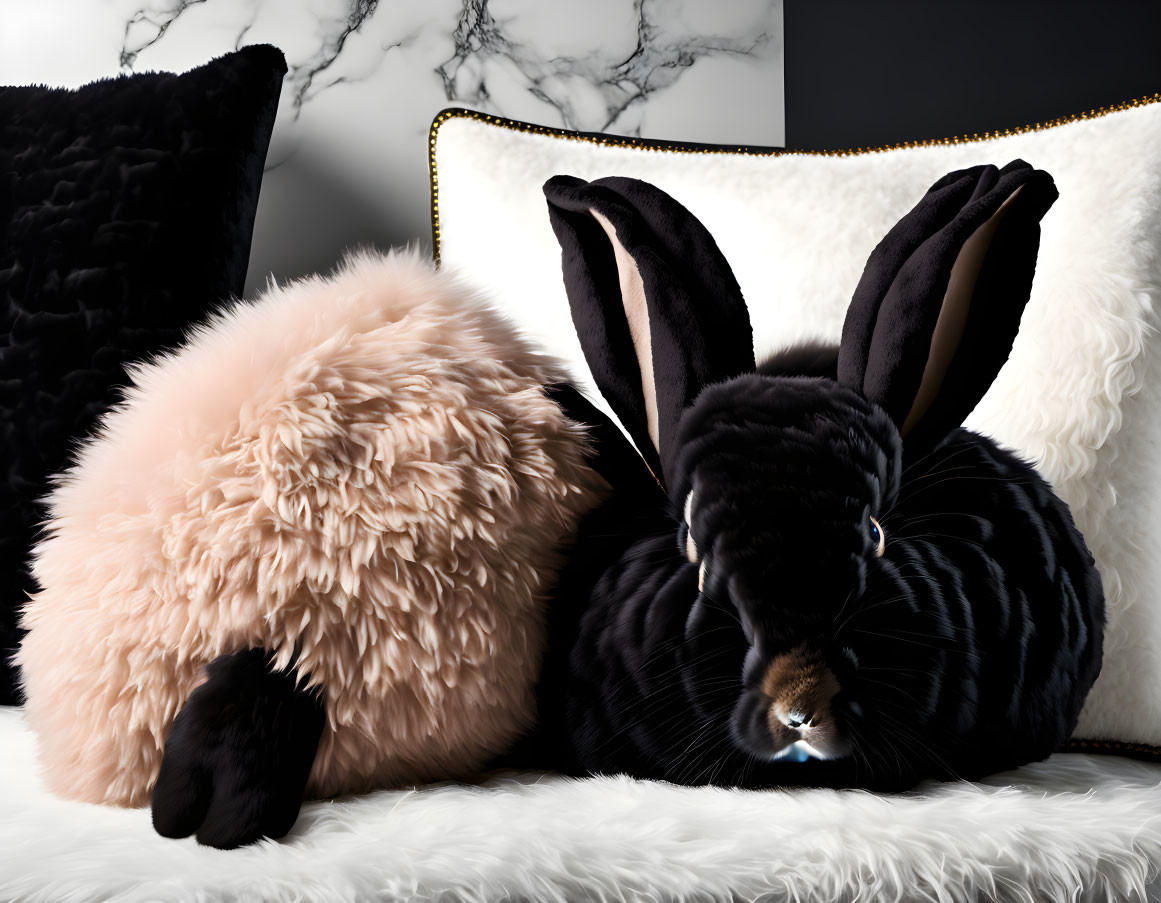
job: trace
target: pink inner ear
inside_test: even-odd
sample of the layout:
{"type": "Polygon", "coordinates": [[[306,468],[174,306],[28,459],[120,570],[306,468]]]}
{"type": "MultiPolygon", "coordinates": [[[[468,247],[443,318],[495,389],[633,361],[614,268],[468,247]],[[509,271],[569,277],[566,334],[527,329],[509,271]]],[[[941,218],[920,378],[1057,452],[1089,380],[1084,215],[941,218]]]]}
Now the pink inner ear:
{"type": "Polygon", "coordinates": [[[591,207],[591,213],[608,235],[617,263],[622,301],[640,369],[641,381],[646,410],[648,432],[654,447],[660,451],[659,440],[658,411],[652,357],[649,317],[643,281],[635,261],[618,239],[615,229],[609,220],[591,207]]]}
{"type": "Polygon", "coordinates": [[[1022,185],[1008,197],[997,211],[966,240],[952,267],[948,284],[931,341],[929,355],[918,392],[900,432],[904,438],[919,421],[937,397],[948,369],[962,338],[979,274],[999,224],[1007,214],[1009,206],[1022,189],[1022,185]]]}

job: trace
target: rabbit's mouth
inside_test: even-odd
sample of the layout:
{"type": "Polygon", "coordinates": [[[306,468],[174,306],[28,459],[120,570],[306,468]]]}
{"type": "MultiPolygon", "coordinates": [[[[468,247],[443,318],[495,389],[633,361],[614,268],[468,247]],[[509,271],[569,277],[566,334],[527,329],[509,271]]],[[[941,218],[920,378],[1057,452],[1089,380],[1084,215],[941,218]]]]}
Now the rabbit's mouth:
{"type": "Polygon", "coordinates": [[[769,756],[771,761],[788,762],[801,762],[824,759],[828,757],[822,755],[808,743],[802,739],[769,756]]]}
{"type": "Polygon", "coordinates": [[[830,713],[816,716],[812,722],[798,723],[793,718],[790,725],[785,724],[774,714],[777,704],[771,706],[767,719],[769,730],[775,749],[772,758],[779,760],[802,761],[809,759],[828,760],[842,757],[850,751],[850,744],[839,729],[830,713]]]}

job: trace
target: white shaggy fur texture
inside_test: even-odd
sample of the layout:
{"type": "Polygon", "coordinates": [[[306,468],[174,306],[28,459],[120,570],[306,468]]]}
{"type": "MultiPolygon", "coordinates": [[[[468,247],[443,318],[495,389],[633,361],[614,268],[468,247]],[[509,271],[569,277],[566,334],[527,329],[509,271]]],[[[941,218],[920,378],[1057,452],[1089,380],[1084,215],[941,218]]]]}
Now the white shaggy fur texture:
{"type": "Polygon", "coordinates": [[[498,776],[479,786],[448,785],[307,804],[289,837],[227,852],[157,837],[146,812],[97,807],[58,799],[34,778],[33,741],[18,711],[0,709],[0,899],[62,903],[162,903],[166,901],[310,901],[320,903],[391,901],[586,903],[590,901],[826,901],[890,903],[1134,901],[1161,896],[1161,766],[1108,757],[1064,754],[978,784],[929,784],[898,798],[829,791],[742,792],[610,778],[578,780],[535,774],[498,776]]]}
{"type": "Polygon", "coordinates": [[[549,225],[540,185],[553,174],[568,174],[587,179],[619,174],[649,180],[670,193],[704,222],[730,261],[749,305],[759,356],[805,338],[837,341],[849,300],[871,249],[937,178],[954,169],[1021,158],[1054,175],[1061,197],[1044,218],[1038,267],[1027,309],[1009,361],[967,424],[1029,458],[1070,505],[1103,574],[1109,616],[1103,673],[1090,695],[1077,736],[1161,745],[1161,418],[1161,102],[1022,134],[849,156],[703,154],[623,148],[521,132],[465,118],[447,119],[438,128],[436,151],[442,261],[483,288],[502,289],[505,308],[530,334],[588,378],[561,282],[559,248],[549,225]]]}
{"type": "Polygon", "coordinates": [[[594,500],[597,477],[584,465],[585,436],[542,391],[565,377],[472,292],[412,254],[352,256],[335,275],[270,288],[257,302],[236,305],[196,330],[181,349],[136,368],[124,403],[108,415],[49,498],[48,536],[36,549],[34,573],[43,589],[29,601],[23,622],[31,630],[18,655],[48,786],[69,798],[133,806],[147,804],[171,722],[207,663],[222,654],[256,646],[274,651],[325,691],[327,722],[306,791],[317,796],[469,775],[510,743],[534,717],[533,687],[544,645],[543,602],[564,541],[594,500]]]}

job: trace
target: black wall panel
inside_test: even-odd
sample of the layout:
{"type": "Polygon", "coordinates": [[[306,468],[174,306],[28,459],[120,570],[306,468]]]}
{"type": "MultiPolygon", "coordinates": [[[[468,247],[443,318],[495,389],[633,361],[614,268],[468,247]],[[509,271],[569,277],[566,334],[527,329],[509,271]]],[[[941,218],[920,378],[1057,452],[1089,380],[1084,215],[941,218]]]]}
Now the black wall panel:
{"type": "Polygon", "coordinates": [[[1139,0],[785,0],[785,78],[787,146],[799,148],[837,148],[880,145],[1014,127],[1161,92],[1161,1],[1139,0]]]}

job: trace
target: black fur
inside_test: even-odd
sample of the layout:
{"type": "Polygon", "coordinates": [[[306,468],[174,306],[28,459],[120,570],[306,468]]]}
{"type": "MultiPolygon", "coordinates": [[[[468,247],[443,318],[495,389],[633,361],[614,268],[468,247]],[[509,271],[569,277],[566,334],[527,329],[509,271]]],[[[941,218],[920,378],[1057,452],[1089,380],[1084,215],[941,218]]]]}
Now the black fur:
{"type": "Polygon", "coordinates": [[[961,423],[985,393],[1010,352],[1031,286],[1039,240],[1039,221],[1058,196],[1050,175],[1019,160],[1001,169],[989,165],[951,173],[939,181],[907,216],[903,217],[874,250],[852,298],[843,331],[838,364],[838,381],[859,388],[867,397],[884,407],[901,426],[912,405],[927,364],[933,333],[954,264],[969,237],[1012,199],[989,247],[977,276],[966,328],[934,404],[908,438],[910,448],[933,445],[961,423]]]}
{"type": "Polygon", "coordinates": [[[176,717],[166,743],[160,773],[151,798],[154,828],[163,836],[177,838],[196,833],[199,844],[228,849],[251,843],[262,837],[279,838],[288,833],[297,818],[307,780],[315,758],[325,720],[325,704],[320,692],[300,689],[293,668],[273,672],[270,655],[259,648],[217,658],[207,668],[208,680],[194,691],[176,717]]]}
{"type": "Polygon", "coordinates": [[[561,244],[565,275],[573,294],[584,294],[582,302],[572,306],[573,321],[586,349],[586,355],[602,393],[632,435],[653,473],[662,474],[681,414],[705,384],[755,369],[753,346],[744,300],[733,274],[704,226],[669,196],[635,180],[613,177],[590,184],[563,175],[548,182],[550,221],[561,244]],[[633,347],[617,287],[618,269],[604,231],[589,213],[594,204],[615,228],[619,239],[633,257],[646,290],[656,380],[665,387],[657,395],[661,443],[660,460],[644,425],[644,404],[638,371],[625,369],[633,347]],[[698,353],[686,353],[688,343],[696,344],[698,353]],[[715,299],[712,307],[699,302],[706,297],[715,299]],[[670,228],[680,218],[682,229],[670,228]]]}
{"type": "MultiPolygon", "coordinates": [[[[1055,195],[1050,179],[1023,164],[955,173],[932,190],[957,185],[952,206],[933,218],[927,198],[894,234],[910,236],[899,254],[880,246],[878,288],[917,313],[910,320],[886,321],[865,283],[844,332],[845,386],[833,378],[840,352],[815,346],[780,355],[756,372],[708,385],[680,417],[661,485],[614,469],[612,499],[586,519],[553,596],[549,652],[539,688],[540,723],[510,762],[586,773],[623,773],[678,782],[750,786],[801,784],[902,789],[925,777],[973,777],[1047,756],[1069,736],[1100,666],[1104,611],[1099,575],[1067,508],[1033,468],[985,438],[952,425],[938,438],[902,438],[899,427],[910,406],[896,391],[894,411],[867,397],[858,347],[890,384],[889,354],[911,373],[928,355],[921,333],[935,324],[906,290],[920,283],[930,306],[943,298],[939,279],[914,279],[932,259],[946,269],[953,244],[967,240],[962,210],[976,223],[1016,190],[1023,185],[983,267],[977,289],[999,286],[1006,258],[1026,296],[1038,220],[1055,195]],[[760,677],[774,657],[801,646],[822,658],[841,684],[832,708],[850,749],[834,759],[801,763],[773,761],[760,677]],[[869,519],[875,516],[887,535],[886,552],[879,558],[869,519]],[[909,263],[909,275],[897,284],[884,269],[909,263]],[[696,536],[698,564],[686,560],[687,533],[696,536]],[[695,500],[688,531],[683,510],[691,489],[695,500]],[[698,568],[705,564],[704,592],[698,590],[698,568]]],[[[998,317],[976,300],[948,381],[977,354],[989,376],[947,386],[922,422],[941,423],[983,393],[1010,346],[1019,313],[998,317]],[[997,322],[994,339],[977,319],[981,312],[997,322]]],[[[568,286],[574,306],[592,296],[568,286]]],[[[602,423],[604,446],[620,438],[602,423]]],[[[575,412],[588,423],[604,420],[590,411],[575,412]]],[[[1003,296],[1023,308],[1019,290],[1003,296]]]]}
{"type": "Polygon", "coordinates": [[[262,171],[286,65],[277,48],[252,45],[184,74],[147,73],[96,82],[73,90],[40,87],[0,87],[0,582],[0,703],[19,703],[21,690],[8,657],[20,642],[19,610],[34,585],[28,571],[29,553],[45,513],[39,501],[79,440],[89,432],[127,384],[126,364],[178,344],[186,328],[243,289],[262,171]]]}
{"type": "Polygon", "coordinates": [[[810,376],[837,379],[838,347],[819,342],[810,342],[782,350],[759,363],[756,370],[759,374],[771,376],[810,376]]]}

